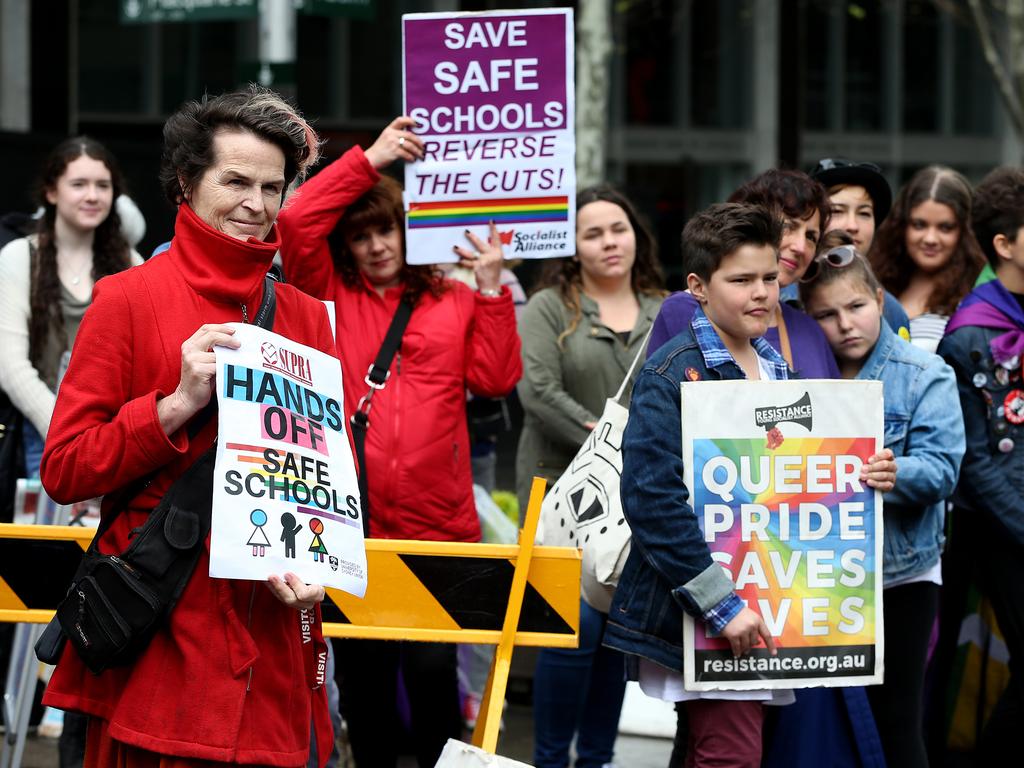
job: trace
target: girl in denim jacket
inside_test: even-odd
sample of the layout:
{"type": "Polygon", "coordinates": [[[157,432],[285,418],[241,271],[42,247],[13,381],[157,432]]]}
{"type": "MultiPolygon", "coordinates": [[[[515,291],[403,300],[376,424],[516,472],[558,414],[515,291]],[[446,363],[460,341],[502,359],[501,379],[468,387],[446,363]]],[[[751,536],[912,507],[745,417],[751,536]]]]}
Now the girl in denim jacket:
{"type": "Polygon", "coordinates": [[[945,501],[953,493],[965,447],[964,428],[953,371],[937,356],[924,351],[899,338],[882,319],[883,292],[869,265],[855,250],[848,234],[839,231],[827,234],[811,278],[801,285],[801,296],[809,314],[819,322],[837,358],[842,378],[881,380],[884,386],[885,444],[896,455],[897,479],[894,489],[884,494],[883,606],[884,614],[885,683],[867,690],[888,765],[924,768],[928,766],[922,731],[922,695],[928,643],[937,611],[941,571],[945,501]]]}

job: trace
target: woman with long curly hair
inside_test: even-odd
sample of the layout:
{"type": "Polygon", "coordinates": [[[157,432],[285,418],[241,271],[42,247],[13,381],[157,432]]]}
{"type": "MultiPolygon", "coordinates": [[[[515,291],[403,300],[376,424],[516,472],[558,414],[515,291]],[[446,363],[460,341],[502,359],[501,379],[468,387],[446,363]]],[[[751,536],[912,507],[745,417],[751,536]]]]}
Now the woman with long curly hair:
{"type": "MultiPolygon", "coordinates": [[[[460,265],[473,271],[477,288],[444,278],[435,267],[408,264],[403,233],[404,217],[401,185],[378,172],[397,160],[414,161],[423,157],[423,143],[411,130],[413,119],[397,117],[365,152],[357,145],[304,184],[278,218],[283,238],[281,252],[288,281],[319,299],[334,301],[336,313],[336,349],[342,363],[346,416],[369,411],[360,401],[370,390],[364,381],[401,301],[413,308],[383,389],[374,389],[365,440],[365,480],[367,489],[369,529],[371,537],[450,541],[479,541],[481,533],[474,500],[466,412],[466,390],[485,397],[504,397],[513,387],[521,372],[513,302],[508,288],[501,285],[502,251],[499,236],[492,223],[488,243],[466,232],[472,250],[452,244],[460,265]]],[[[414,747],[419,765],[432,768],[448,738],[461,738],[455,648],[452,644],[350,640],[336,646],[343,702],[354,757],[359,765],[387,766],[396,764],[399,724],[396,694],[399,669],[408,695],[414,747]]],[[[429,262],[452,261],[450,254],[435,254],[429,262]]]]}
{"type": "MultiPolygon", "coordinates": [[[[523,311],[520,324],[525,372],[518,388],[525,416],[517,454],[517,484],[521,509],[525,508],[532,476],[540,475],[552,484],[567,467],[598,421],[607,398],[614,396],[634,359],[643,347],[665,294],[655,239],[640,221],[629,199],[608,184],[583,189],[577,196],[576,255],[549,263],[536,291],[523,311]]],[[[578,649],[541,649],[534,682],[535,764],[539,768],[562,768],[568,764],[570,743],[576,735],[577,766],[596,767],[611,763],[624,689],[622,655],[601,646],[608,605],[592,606],[581,600],[580,645],[578,649]]]]}
{"type": "Polygon", "coordinates": [[[961,174],[950,168],[936,165],[921,170],[902,188],[889,215],[879,229],[868,255],[869,262],[883,287],[897,297],[910,318],[910,332],[913,343],[931,352],[935,352],[949,318],[972,287],[986,261],[970,226],[972,191],[970,184],[961,174]]]}
{"type": "Polygon", "coordinates": [[[82,136],[65,140],[51,151],[43,166],[35,194],[44,210],[35,234],[11,242],[0,251],[0,345],[6,357],[0,369],[0,385],[26,418],[23,433],[28,474],[36,476],[55,403],[58,380],[86,309],[91,305],[94,282],[142,261],[126,242],[114,202],[125,186],[119,169],[110,152],[95,140],[82,136]]]}

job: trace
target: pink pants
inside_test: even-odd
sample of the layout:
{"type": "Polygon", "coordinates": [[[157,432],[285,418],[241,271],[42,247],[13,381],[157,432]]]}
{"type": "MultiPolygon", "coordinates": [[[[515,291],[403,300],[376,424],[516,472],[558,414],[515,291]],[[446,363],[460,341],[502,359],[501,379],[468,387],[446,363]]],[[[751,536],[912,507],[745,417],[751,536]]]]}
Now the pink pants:
{"type": "Polygon", "coordinates": [[[763,707],[760,701],[694,700],[685,703],[690,727],[686,763],[686,768],[759,768],[761,761],[762,743],[763,707]]]}

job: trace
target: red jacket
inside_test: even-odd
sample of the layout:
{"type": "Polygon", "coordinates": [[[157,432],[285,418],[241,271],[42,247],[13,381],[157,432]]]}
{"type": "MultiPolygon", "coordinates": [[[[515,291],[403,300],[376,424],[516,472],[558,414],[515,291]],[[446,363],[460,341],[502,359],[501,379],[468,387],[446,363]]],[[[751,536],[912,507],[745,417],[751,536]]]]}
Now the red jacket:
{"type": "MultiPolygon", "coordinates": [[[[478,541],[480,530],[473,497],[469,445],[465,411],[466,388],[479,396],[498,397],[509,393],[521,375],[520,345],[511,295],[505,287],[500,297],[486,298],[460,283],[446,281],[447,290],[437,299],[426,293],[416,304],[385,388],[374,394],[366,445],[371,533],[373,537],[461,541],[478,541]]],[[[368,388],[363,380],[377,353],[400,298],[402,286],[391,289],[382,297],[367,284],[347,287],[334,267],[326,239],[348,207],[375,184],[380,177],[357,146],[305,183],[278,217],[283,243],[281,252],[288,281],[316,297],[335,301],[337,353],[342,362],[346,415],[350,417],[368,388]]]]}
{"type": "MultiPolygon", "coordinates": [[[[251,318],[261,301],[264,277],[279,243],[274,229],[266,242],[237,240],[208,227],[185,205],[180,206],[171,250],[140,266],[100,281],[77,337],[69,368],[61,386],[40,471],[43,483],[51,497],[63,503],[110,493],[153,471],[159,472],[104,536],[101,549],[112,554],[127,547],[129,529],[140,525],[171,483],[212,444],[216,429],[216,418],[192,441],[183,428],[167,438],[157,417],[157,399],[174,391],[180,378],[181,344],[203,324],[241,321],[243,302],[251,318]]],[[[311,718],[315,717],[319,745],[333,743],[323,690],[313,693],[304,673],[299,613],[281,604],[262,583],[209,578],[208,545],[169,620],[134,665],[94,675],[86,670],[71,645],[67,646],[46,692],[45,703],[107,719],[113,739],[161,754],[247,764],[304,767],[308,756],[311,718]]],[[[324,351],[334,352],[329,325],[321,304],[283,284],[277,290],[275,332],[324,351]]]]}

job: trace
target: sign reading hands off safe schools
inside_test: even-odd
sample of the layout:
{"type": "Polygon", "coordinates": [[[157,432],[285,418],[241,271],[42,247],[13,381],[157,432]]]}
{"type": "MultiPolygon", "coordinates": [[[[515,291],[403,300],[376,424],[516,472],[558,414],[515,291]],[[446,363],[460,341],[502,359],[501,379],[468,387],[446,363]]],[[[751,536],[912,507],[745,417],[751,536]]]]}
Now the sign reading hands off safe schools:
{"type": "Polygon", "coordinates": [[[341,589],[362,598],[365,592],[367,568],[357,478],[345,429],[341,367],[338,359],[253,325],[232,323],[240,349],[216,347],[219,426],[212,515],[210,576],[264,581],[272,574],[296,573],[304,581],[341,589]]]}
{"type": "Polygon", "coordinates": [[[458,260],[451,248],[456,245],[472,248],[463,234],[467,228],[486,242],[491,220],[497,225],[506,258],[543,258],[572,255],[575,251],[575,141],[574,126],[573,15],[571,9],[538,9],[512,12],[407,14],[403,18],[404,112],[417,121],[413,129],[425,142],[425,158],[405,166],[405,192],[407,261],[421,264],[458,260]]]}
{"type": "Polygon", "coordinates": [[[726,640],[708,636],[704,623],[687,616],[684,622],[684,681],[689,690],[797,688],[812,686],[862,685],[882,682],[882,494],[859,481],[860,468],[883,444],[882,383],[871,381],[801,381],[737,382],[688,382],[681,384],[684,477],[696,516],[714,560],[725,568],[746,605],[761,615],[775,641],[779,655],[773,658],[763,644],[736,660],[726,640]]]}

